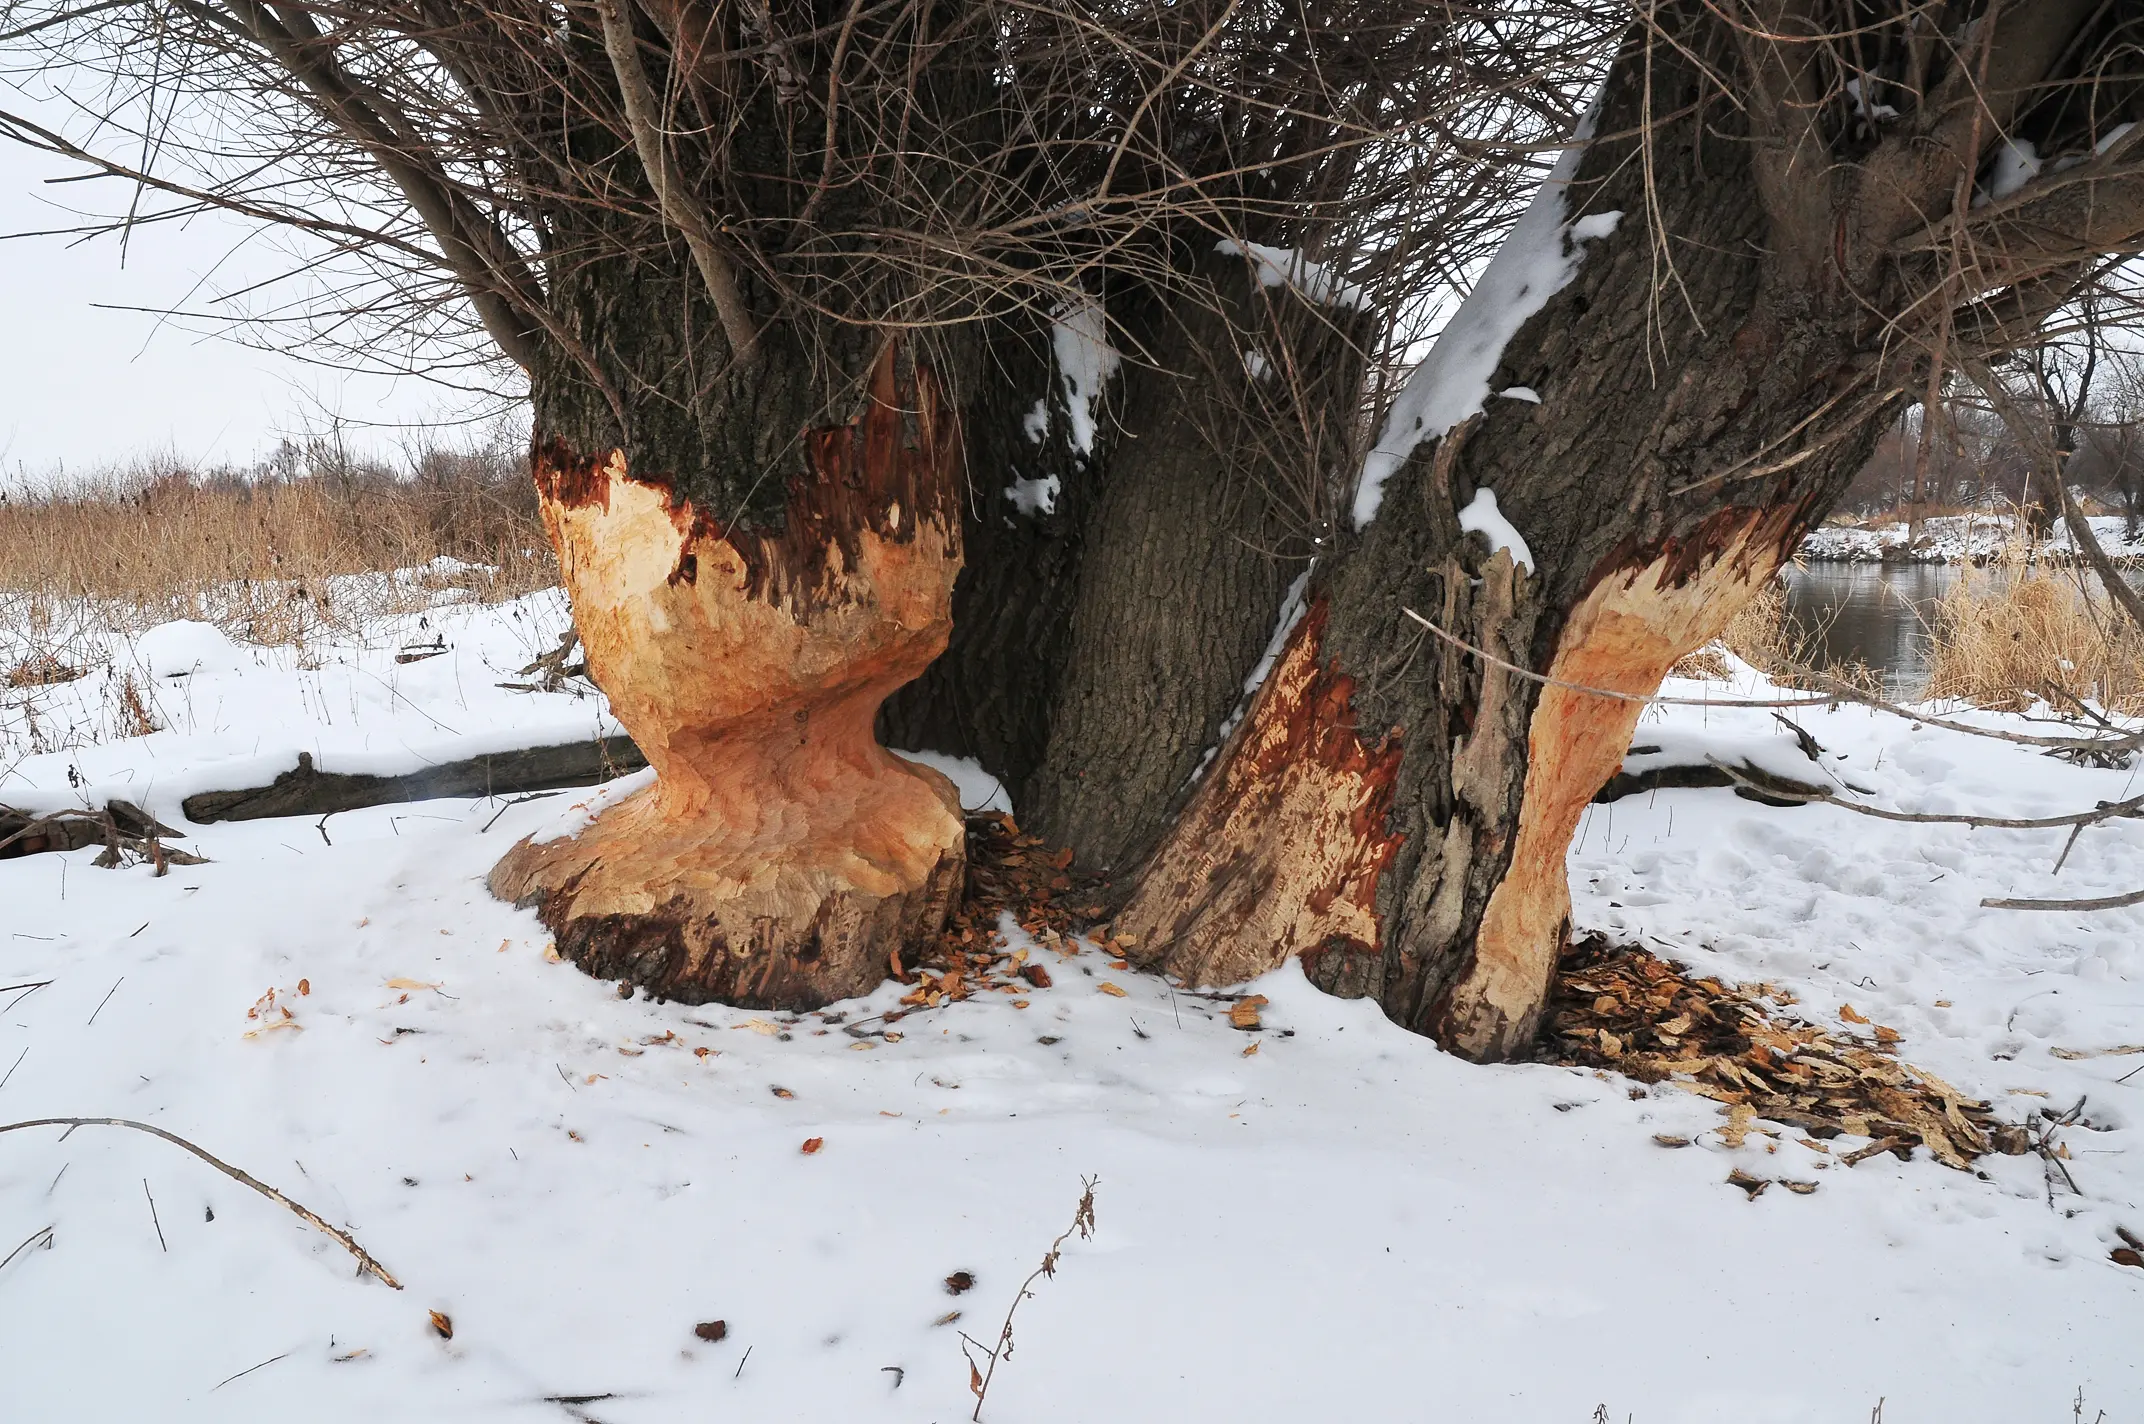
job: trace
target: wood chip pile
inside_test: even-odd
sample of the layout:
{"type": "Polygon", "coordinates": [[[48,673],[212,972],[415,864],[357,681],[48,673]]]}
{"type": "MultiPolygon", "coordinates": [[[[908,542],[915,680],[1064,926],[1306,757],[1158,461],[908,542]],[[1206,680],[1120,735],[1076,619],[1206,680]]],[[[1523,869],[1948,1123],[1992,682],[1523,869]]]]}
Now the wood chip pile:
{"type": "Polygon", "coordinates": [[[1101,906],[1092,902],[1093,882],[1072,870],[1070,849],[1051,850],[1041,839],[1021,832],[1010,815],[988,814],[967,821],[967,865],[963,894],[938,941],[914,967],[913,976],[896,960],[895,976],[916,986],[901,1002],[912,1007],[930,1007],[983,992],[1019,993],[1052,984],[1048,969],[1024,950],[1012,951],[998,927],[1005,913],[1040,944],[1067,955],[1076,949],[1072,941],[1103,914],[1101,906]]]}
{"type": "Polygon", "coordinates": [[[1668,1082],[1721,1102],[1738,1128],[1753,1116],[1783,1124],[1822,1140],[1847,1134],[1876,1140],[1854,1157],[1888,1149],[1904,1156],[1923,1144],[1942,1162],[1962,1170],[1988,1151],[2023,1152],[2015,1130],[1997,1122],[1986,1103],[1969,1099],[1941,1080],[1896,1058],[1897,1032],[1873,1023],[1866,1039],[1825,1030],[1783,1013],[1792,996],[1765,985],[1729,986],[1714,978],[1700,978],[1639,948],[1594,935],[1570,948],[1560,965],[1539,1057],[1544,1061],[1615,1071],[1647,1083],[1668,1082]]]}

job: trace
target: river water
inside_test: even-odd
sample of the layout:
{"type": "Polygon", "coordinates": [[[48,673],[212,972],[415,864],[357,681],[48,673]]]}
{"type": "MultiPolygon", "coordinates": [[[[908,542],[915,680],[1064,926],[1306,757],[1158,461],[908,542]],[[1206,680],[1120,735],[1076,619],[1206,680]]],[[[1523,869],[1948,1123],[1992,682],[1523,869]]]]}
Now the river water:
{"type": "MultiPolygon", "coordinates": [[[[1931,635],[1937,605],[1968,570],[1958,564],[1860,563],[1826,561],[1787,566],[1788,615],[1802,639],[1806,657],[1817,666],[1860,661],[1882,677],[1887,694],[1896,700],[1916,700],[1925,692],[1929,674],[1931,635]]],[[[2123,575],[2133,586],[2144,587],[2144,570],[2132,568],[2123,575]]],[[[2000,570],[1977,569],[1976,577],[2002,577],[2000,570]]],[[[2085,572],[2084,581],[2096,588],[2094,577],[2085,572]]]]}
{"type": "Polygon", "coordinates": [[[1861,662],[1882,676],[1888,694],[1895,698],[1916,698],[1926,689],[1935,606],[1963,574],[1960,565],[1821,562],[1787,567],[1788,614],[1815,665],[1861,662]]]}

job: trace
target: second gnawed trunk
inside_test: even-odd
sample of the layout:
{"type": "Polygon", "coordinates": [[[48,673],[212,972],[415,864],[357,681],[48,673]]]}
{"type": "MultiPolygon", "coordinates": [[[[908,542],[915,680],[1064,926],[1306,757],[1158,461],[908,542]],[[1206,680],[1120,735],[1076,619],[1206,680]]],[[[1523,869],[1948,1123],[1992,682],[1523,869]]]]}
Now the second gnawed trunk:
{"type": "Polygon", "coordinates": [[[1775,572],[1850,476],[1893,403],[1862,300],[1846,278],[1765,254],[1779,243],[1732,109],[1688,55],[1636,39],[1619,59],[1598,107],[1603,140],[1569,154],[1391,415],[1357,501],[1358,532],[1318,573],[1305,615],[1208,781],[1150,862],[1113,930],[1142,962],[1200,986],[1242,981],[1299,955],[1311,980],[1335,993],[1378,998],[1390,1016],[1469,1058],[1496,1061],[1529,1052],[1571,917],[1565,855],[1584,808],[1619,765],[1644,703],[1679,657],[1710,640],[1775,572]],[[1686,115],[1654,144],[1650,167],[1635,156],[1648,113],[1686,115]],[[1657,281],[1661,231],[1676,267],[1671,289],[1657,281]]]}

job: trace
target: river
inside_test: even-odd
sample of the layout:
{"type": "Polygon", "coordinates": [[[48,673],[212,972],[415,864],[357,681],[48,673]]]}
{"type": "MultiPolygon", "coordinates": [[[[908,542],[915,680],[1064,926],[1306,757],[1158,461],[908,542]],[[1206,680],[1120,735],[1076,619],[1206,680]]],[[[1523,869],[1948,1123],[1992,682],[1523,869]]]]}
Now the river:
{"type": "Polygon", "coordinates": [[[1787,568],[1788,614],[1817,665],[1861,662],[1882,676],[1888,694],[1895,698],[1916,698],[1926,689],[1935,606],[1962,576],[1962,566],[1938,564],[1814,562],[1787,568]]]}
{"type": "MultiPolygon", "coordinates": [[[[1882,677],[1888,696],[1913,701],[1925,692],[1929,674],[1931,632],[1937,605],[1966,572],[1966,566],[1954,564],[1811,562],[1787,567],[1788,613],[1816,665],[1862,662],[1882,677]]],[[[2144,587],[2144,570],[2132,569],[2125,575],[2133,585],[2144,587]]],[[[1999,570],[1974,570],[1978,577],[2001,577],[1999,570]]],[[[2096,588],[2092,574],[2082,576],[2096,588]]]]}

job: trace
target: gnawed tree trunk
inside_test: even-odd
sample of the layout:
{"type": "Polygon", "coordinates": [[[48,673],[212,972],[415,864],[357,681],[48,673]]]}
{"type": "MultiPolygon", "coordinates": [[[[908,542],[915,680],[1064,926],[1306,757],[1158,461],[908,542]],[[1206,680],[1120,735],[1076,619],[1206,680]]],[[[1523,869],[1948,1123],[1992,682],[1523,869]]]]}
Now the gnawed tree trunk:
{"type": "MultiPolygon", "coordinates": [[[[1649,695],[1676,660],[1714,636],[1821,518],[1925,364],[1936,316],[1988,289],[1940,262],[1917,236],[2018,114],[2091,7],[2005,8],[1990,70],[1928,73],[1925,108],[1883,135],[1826,113],[1819,45],[1781,42],[1785,20],[1738,34],[1709,5],[1660,6],[1658,34],[1636,31],[1606,81],[1594,142],[1552,183],[1446,336],[1385,430],[1395,469],[1357,502],[1369,524],[1313,584],[1311,607],[1212,776],[1151,861],[1115,927],[1142,960],[1200,985],[1242,980],[1300,954],[1310,978],[1335,993],[1376,996],[1394,1019],[1473,1059],[1505,1059],[1530,1049],[1571,914],[1564,855],[1584,806],[1617,769],[1642,705],[1649,695]],[[1506,340],[1496,316],[1533,311],[1506,340]],[[1492,370],[1469,362],[1469,351],[1501,351],[1492,370]],[[1992,114],[1973,116],[1974,93],[1991,95],[1992,114]]],[[[1976,313],[1979,342],[2014,341],[2049,306],[2041,276],[2064,268],[2044,250],[1996,281],[2019,294],[2009,305],[1976,313]]]]}
{"type": "MultiPolygon", "coordinates": [[[[659,777],[572,838],[520,844],[491,873],[494,893],[537,908],[562,953],[588,971],[679,999],[798,1009],[866,992],[887,975],[889,957],[938,933],[960,882],[964,839],[959,801],[949,781],[883,750],[872,733],[879,704],[945,648],[960,552],[958,423],[932,367],[889,339],[872,365],[853,420],[802,430],[800,458],[767,462],[788,473],[780,523],[728,522],[762,467],[700,472],[699,490],[661,469],[630,469],[624,450],[582,447],[539,425],[535,477],[592,672],[659,777]]],[[[732,383],[795,384],[732,408],[744,422],[828,388],[806,362],[773,349],[732,383]]]]}

